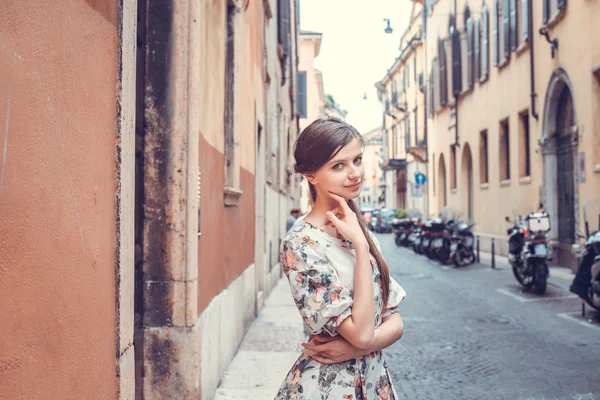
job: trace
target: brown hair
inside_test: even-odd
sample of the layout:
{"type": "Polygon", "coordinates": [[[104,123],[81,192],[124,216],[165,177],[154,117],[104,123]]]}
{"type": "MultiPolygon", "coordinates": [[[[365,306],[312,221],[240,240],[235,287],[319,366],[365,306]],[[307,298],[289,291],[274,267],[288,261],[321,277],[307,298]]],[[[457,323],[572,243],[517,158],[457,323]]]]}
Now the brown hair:
{"type": "MultiPolygon", "coordinates": [[[[345,146],[356,138],[363,144],[363,137],[354,127],[335,117],[328,117],[315,120],[301,132],[294,146],[294,155],[296,162],[294,168],[297,173],[304,174],[314,173],[330,160],[345,146]]],[[[367,225],[358,208],[352,200],[348,200],[349,207],[357,216],[362,231],[369,244],[371,254],[375,259],[380,269],[384,307],[386,307],[389,294],[390,275],[388,266],[368,231],[367,225]]],[[[316,201],[317,193],[315,187],[309,182],[309,188],[313,202],[316,201]]]]}

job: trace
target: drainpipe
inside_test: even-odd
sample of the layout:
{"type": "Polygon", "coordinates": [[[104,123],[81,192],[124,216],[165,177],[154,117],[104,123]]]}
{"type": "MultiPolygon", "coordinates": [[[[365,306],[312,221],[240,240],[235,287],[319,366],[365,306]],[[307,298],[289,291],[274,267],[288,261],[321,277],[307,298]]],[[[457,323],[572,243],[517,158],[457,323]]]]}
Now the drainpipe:
{"type": "Polygon", "coordinates": [[[531,89],[530,98],[531,96],[530,102],[531,114],[536,120],[539,120],[539,116],[536,110],[535,105],[535,100],[537,96],[535,89],[535,79],[534,56],[534,51],[533,28],[533,8],[532,1],[529,1],[528,6],[528,28],[529,34],[528,41],[529,45],[530,61],[530,84],[531,89]]]}

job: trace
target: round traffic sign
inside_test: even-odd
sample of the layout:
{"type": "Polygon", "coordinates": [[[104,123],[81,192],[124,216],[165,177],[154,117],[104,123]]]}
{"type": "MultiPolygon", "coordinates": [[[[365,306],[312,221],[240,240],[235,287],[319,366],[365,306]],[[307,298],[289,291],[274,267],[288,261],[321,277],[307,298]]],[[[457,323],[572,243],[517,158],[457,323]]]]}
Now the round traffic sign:
{"type": "Polygon", "coordinates": [[[422,173],[419,172],[415,174],[415,182],[420,185],[423,185],[427,180],[426,175],[422,173]]]}

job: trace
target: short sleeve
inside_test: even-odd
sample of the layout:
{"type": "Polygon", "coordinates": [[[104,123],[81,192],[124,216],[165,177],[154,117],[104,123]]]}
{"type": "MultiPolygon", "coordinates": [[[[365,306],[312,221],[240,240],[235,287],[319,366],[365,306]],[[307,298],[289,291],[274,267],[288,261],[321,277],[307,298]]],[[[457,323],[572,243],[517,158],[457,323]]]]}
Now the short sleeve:
{"type": "Polygon", "coordinates": [[[385,309],[382,314],[382,318],[384,318],[399,312],[398,307],[399,303],[406,297],[406,292],[394,279],[390,277],[390,291],[386,308],[385,309]]]}
{"type": "Polygon", "coordinates": [[[325,332],[332,336],[337,335],[336,329],[345,319],[351,315],[352,297],[350,290],[341,283],[335,270],[328,261],[322,248],[315,241],[304,235],[299,235],[283,241],[281,251],[281,263],[290,285],[293,297],[300,313],[308,328],[310,335],[316,335],[325,332]]]}

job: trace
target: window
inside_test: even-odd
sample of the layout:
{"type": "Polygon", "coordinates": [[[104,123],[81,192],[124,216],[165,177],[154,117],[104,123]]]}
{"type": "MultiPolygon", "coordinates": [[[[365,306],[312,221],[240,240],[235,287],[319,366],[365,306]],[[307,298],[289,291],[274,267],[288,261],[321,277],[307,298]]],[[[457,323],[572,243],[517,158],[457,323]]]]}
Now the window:
{"type": "Polygon", "coordinates": [[[395,124],[392,128],[392,150],[389,158],[391,159],[395,158],[395,156],[397,153],[397,127],[395,124]]]}
{"type": "Polygon", "coordinates": [[[407,87],[410,87],[410,80],[411,82],[410,75],[410,64],[406,64],[405,71],[406,77],[406,81],[407,87]]]}
{"type": "Polygon", "coordinates": [[[510,5],[513,0],[502,0],[502,36],[502,44],[503,54],[501,50],[501,54],[503,55],[503,61],[504,61],[510,58],[511,48],[511,43],[510,26],[511,20],[510,15],[511,9],[510,5]]]}
{"type": "Polygon", "coordinates": [[[472,79],[473,83],[470,85],[473,86],[475,81],[480,81],[481,77],[481,24],[479,20],[475,20],[473,28],[473,59],[472,63],[473,67],[472,79]]]}
{"type": "Polygon", "coordinates": [[[467,7],[465,10],[465,26],[467,37],[467,43],[466,47],[467,53],[467,66],[466,64],[467,82],[469,88],[474,87],[474,70],[473,66],[474,58],[474,24],[470,14],[470,9],[467,7]]]}
{"type": "Polygon", "coordinates": [[[519,11],[517,5],[517,0],[508,0],[509,4],[509,14],[510,22],[509,26],[510,46],[509,53],[516,50],[518,46],[519,39],[518,30],[517,31],[518,25],[518,19],[519,11]]]}
{"type": "Polygon", "coordinates": [[[413,59],[413,69],[414,79],[416,83],[417,81],[417,57],[415,52],[413,59]]]}
{"type": "Polygon", "coordinates": [[[543,23],[546,24],[550,19],[561,11],[566,7],[566,0],[542,0],[543,4],[543,23]]]}
{"type": "Polygon", "coordinates": [[[500,31],[499,27],[500,17],[500,12],[499,8],[500,6],[498,0],[494,0],[493,7],[493,16],[492,21],[493,39],[492,37],[493,45],[492,55],[493,59],[493,66],[498,66],[500,61],[500,31]]]}
{"type": "Polygon", "coordinates": [[[291,52],[291,25],[290,18],[291,14],[290,9],[290,0],[278,0],[278,42],[281,48],[280,58],[282,67],[282,86],[285,82],[285,66],[287,58],[291,52]]]}
{"type": "Polygon", "coordinates": [[[527,111],[519,115],[519,142],[520,160],[519,167],[520,173],[520,177],[526,177],[530,176],[530,136],[529,119],[529,115],[527,111]]]}
{"type": "Polygon", "coordinates": [[[407,114],[405,125],[405,141],[406,141],[405,145],[407,149],[410,148],[412,143],[411,138],[411,116],[409,111],[407,114]]]}
{"type": "Polygon", "coordinates": [[[489,29],[489,11],[487,5],[484,4],[482,11],[482,21],[481,44],[481,70],[480,79],[484,81],[487,77],[489,72],[489,44],[490,40],[489,29]]]}
{"type": "Polygon", "coordinates": [[[521,43],[527,43],[529,38],[529,0],[517,0],[517,9],[518,31],[516,36],[521,43]]]}
{"type": "Polygon", "coordinates": [[[447,84],[447,72],[446,55],[445,44],[443,39],[439,39],[438,44],[438,53],[439,61],[438,59],[439,67],[439,103],[438,103],[440,107],[445,107],[448,101],[447,84]]]}
{"type": "Polygon", "coordinates": [[[414,134],[415,142],[415,146],[419,146],[421,144],[419,139],[418,122],[418,110],[416,106],[415,107],[413,111],[414,113],[414,122],[415,136],[414,134]]]}
{"type": "Polygon", "coordinates": [[[452,57],[452,82],[453,96],[456,97],[462,92],[462,77],[461,54],[460,32],[453,26],[451,26],[451,31],[450,35],[451,39],[452,57]]]}
{"type": "Polygon", "coordinates": [[[297,71],[297,100],[296,98],[297,105],[297,111],[300,118],[307,118],[307,104],[306,81],[306,71],[297,71]]]}
{"type": "Polygon", "coordinates": [[[508,118],[500,123],[499,142],[499,149],[500,181],[506,181],[510,180],[510,140],[509,123],[508,118]]]}
{"type": "Polygon", "coordinates": [[[226,32],[225,45],[226,49],[225,78],[225,119],[224,123],[225,159],[225,205],[229,206],[233,206],[237,205],[237,199],[242,193],[240,189],[240,156],[237,151],[238,141],[236,135],[234,123],[235,117],[235,99],[234,88],[235,72],[235,34],[234,30],[236,10],[235,5],[228,4],[227,9],[226,32]]]}
{"type": "Polygon", "coordinates": [[[480,132],[479,157],[480,155],[480,184],[487,184],[489,181],[489,175],[488,146],[488,134],[486,130],[480,132]]]}
{"type": "Polygon", "coordinates": [[[457,172],[456,157],[456,146],[452,145],[450,150],[451,156],[451,161],[450,159],[451,164],[450,169],[451,167],[451,189],[456,189],[457,187],[457,177],[456,170],[457,172]]]}

